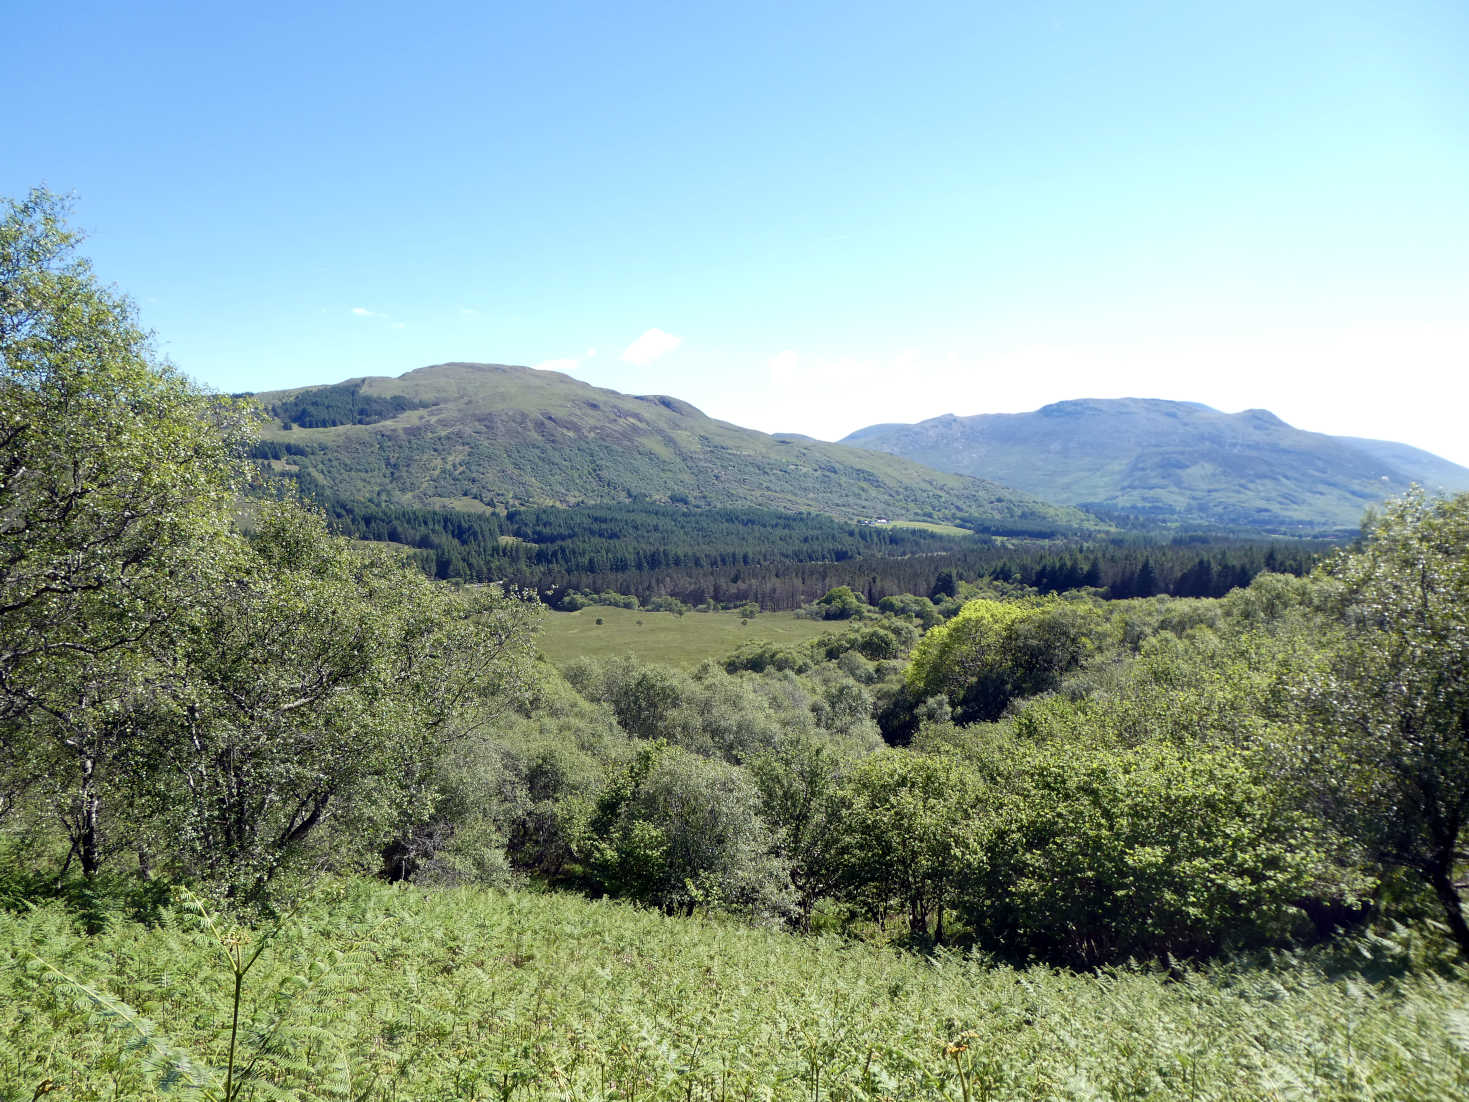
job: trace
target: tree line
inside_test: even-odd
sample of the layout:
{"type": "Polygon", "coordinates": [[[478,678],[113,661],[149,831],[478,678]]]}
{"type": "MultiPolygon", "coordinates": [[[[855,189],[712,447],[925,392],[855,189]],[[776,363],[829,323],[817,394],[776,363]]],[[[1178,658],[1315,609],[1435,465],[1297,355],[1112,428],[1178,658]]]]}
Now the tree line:
{"type": "Polygon", "coordinates": [[[270,406],[266,412],[280,420],[284,428],[315,428],[345,425],[370,425],[389,419],[411,409],[426,408],[434,403],[397,395],[385,396],[363,393],[363,380],[357,380],[332,385],[308,388],[270,406]]]}
{"type": "Polygon", "coordinates": [[[377,504],[334,497],[318,487],[318,497],[338,532],[359,539],[391,542],[415,549],[411,558],[427,573],[442,580],[499,581],[538,591],[550,604],[569,591],[622,593],[645,604],[669,596],[693,607],[711,603],[728,608],[751,602],[769,610],[796,609],[838,586],[852,587],[874,605],[884,596],[903,593],[933,594],[951,583],[944,578],[1009,582],[1045,593],[1097,588],[1110,596],[1221,596],[1265,571],[1303,574],[1330,545],[1324,542],[1190,539],[1144,544],[1129,540],[1076,543],[956,535],[916,528],[845,523],[817,514],[789,514],[753,508],[699,509],[645,502],[509,510],[504,514],[377,504]]]}

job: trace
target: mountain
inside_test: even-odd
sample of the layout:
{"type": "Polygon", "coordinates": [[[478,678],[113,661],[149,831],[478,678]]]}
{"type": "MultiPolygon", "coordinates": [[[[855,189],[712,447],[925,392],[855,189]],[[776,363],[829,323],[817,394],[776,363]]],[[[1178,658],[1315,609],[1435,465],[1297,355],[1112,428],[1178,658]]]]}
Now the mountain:
{"type": "Polygon", "coordinates": [[[772,436],[711,419],[690,404],[667,396],[631,396],[596,387],[556,372],[495,364],[449,363],[414,370],[398,378],[374,377],[254,396],[275,418],[263,433],[259,454],[340,498],[419,506],[476,509],[646,500],[696,506],[747,506],[826,513],[849,520],[879,517],[942,520],[979,517],[996,529],[1041,530],[1093,523],[1077,511],[1046,504],[990,481],[930,470],[902,457],[791,436],[772,436]]]}
{"type": "Polygon", "coordinates": [[[890,452],[941,470],[984,476],[1052,501],[1102,512],[1133,514],[1169,522],[1288,531],[1356,527],[1365,509],[1417,482],[1435,490],[1469,489],[1469,470],[1420,450],[1389,442],[1334,437],[1296,429],[1260,408],[1230,415],[1197,403],[1132,398],[1063,401],[1023,414],[946,415],[914,424],[877,424],[850,434],[841,443],[890,452]]]}
{"type": "Polygon", "coordinates": [[[1372,455],[1385,465],[1394,468],[1412,481],[1438,492],[1456,492],[1469,490],[1469,469],[1418,448],[1394,442],[1352,437],[1335,437],[1341,442],[1372,455]]]}

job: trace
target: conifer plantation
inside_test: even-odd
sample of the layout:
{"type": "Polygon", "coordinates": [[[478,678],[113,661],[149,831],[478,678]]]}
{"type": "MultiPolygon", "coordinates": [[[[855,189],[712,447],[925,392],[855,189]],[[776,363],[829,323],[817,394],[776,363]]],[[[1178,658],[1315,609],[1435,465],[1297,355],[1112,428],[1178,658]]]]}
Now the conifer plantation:
{"type": "Polygon", "coordinates": [[[0,1099],[978,1099],[1463,1099],[1469,1087],[1469,497],[1397,496],[1346,544],[1254,541],[1057,524],[881,526],[806,511],[648,500],[462,511],[333,494],[280,471],[296,444],[258,435],[268,417],[302,428],[360,426],[427,408],[345,387],[261,405],[205,392],[160,359],[129,301],[94,277],[59,197],[39,189],[0,208],[0,1099]],[[541,622],[605,608],[621,619],[679,613],[694,651],[701,618],[731,617],[747,642],[702,660],[662,665],[636,652],[542,658],[541,622]],[[776,609],[812,628],[777,639],[760,628],[776,609]]]}

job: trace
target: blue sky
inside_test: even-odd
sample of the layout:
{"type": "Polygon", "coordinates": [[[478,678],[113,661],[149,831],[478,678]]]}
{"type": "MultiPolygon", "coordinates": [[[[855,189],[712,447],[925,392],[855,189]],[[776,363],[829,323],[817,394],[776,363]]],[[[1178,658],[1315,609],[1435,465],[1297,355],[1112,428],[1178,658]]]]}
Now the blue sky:
{"type": "Polygon", "coordinates": [[[228,392],[324,383],[455,359],[555,366],[603,387],[675,394],[737,424],[835,438],[870,422],[1029,409],[1065,397],[1138,395],[1270,409],[1302,428],[1404,440],[1469,465],[1469,69],[1469,4],[1446,2],[896,4],[43,4],[12,0],[0,92],[11,109],[0,151],[0,195],[42,183],[70,193],[99,273],[133,295],[165,354],[199,381],[228,392]]]}

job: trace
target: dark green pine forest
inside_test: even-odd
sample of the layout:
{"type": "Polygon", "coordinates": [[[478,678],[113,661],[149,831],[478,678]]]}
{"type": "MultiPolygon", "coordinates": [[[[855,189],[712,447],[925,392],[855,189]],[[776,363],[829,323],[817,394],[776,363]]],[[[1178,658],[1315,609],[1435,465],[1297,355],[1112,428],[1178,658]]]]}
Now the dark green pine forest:
{"type": "Polygon", "coordinates": [[[1469,495],[1397,494],[1337,539],[1300,539],[1275,529],[1111,519],[877,453],[744,432],[668,398],[634,399],[523,369],[465,365],[258,397],[209,394],[159,359],[129,300],[96,279],[60,198],[39,189],[0,207],[0,1099],[611,1099],[1464,1098],[1469,1076],[1469,495]],[[597,631],[615,604],[629,638],[657,613],[696,651],[701,627],[725,616],[743,644],[674,668],[628,650],[547,661],[538,642],[556,618],[597,631]],[[504,403],[485,410],[486,379],[504,403]]]}
{"type": "Polygon", "coordinates": [[[317,500],[337,530],[356,539],[391,543],[414,549],[408,557],[429,575],[445,580],[498,581],[537,590],[550,605],[566,592],[618,592],[646,602],[669,596],[695,607],[709,602],[731,608],[751,601],[771,611],[800,608],[838,585],[860,590],[869,604],[900,593],[932,594],[951,585],[954,577],[1018,584],[1045,593],[1097,588],[1112,596],[1221,596],[1265,570],[1305,573],[1330,544],[1324,541],[1242,539],[1211,536],[1077,540],[1057,538],[1063,533],[1021,533],[996,539],[989,532],[854,524],[819,514],[795,514],[756,509],[700,509],[644,503],[510,509],[505,514],[377,505],[321,496],[317,500]]]}

